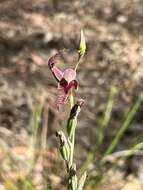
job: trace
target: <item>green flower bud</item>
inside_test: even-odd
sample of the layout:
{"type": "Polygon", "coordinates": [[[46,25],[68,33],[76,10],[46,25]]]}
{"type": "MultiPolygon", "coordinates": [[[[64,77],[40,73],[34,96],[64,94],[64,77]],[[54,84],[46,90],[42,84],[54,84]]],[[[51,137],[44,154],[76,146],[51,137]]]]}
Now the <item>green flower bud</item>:
{"type": "Polygon", "coordinates": [[[67,127],[67,131],[70,141],[71,139],[71,138],[73,134],[77,124],[77,117],[79,114],[81,110],[82,105],[83,107],[84,101],[83,99],[79,99],[76,104],[72,107],[70,114],[70,116],[68,120],[67,127]]]}
{"type": "Polygon", "coordinates": [[[56,133],[56,136],[59,137],[60,143],[60,148],[59,149],[62,157],[65,161],[69,161],[70,151],[70,147],[65,135],[62,131],[60,131],[56,133]]]}
{"type": "Polygon", "coordinates": [[[68,181],[69,189],[70,190],[77,190],[77,182],[76,169],[76,165],[75,164],[70,168],[68,181]]]}
{"type": "Polygon", "coordinates": [[[78,50],[79,54],[80,57],[84,55],[86,51],[86,43],[84,34],[82,30],[81,31],[80,39],[79,52],[78,50]]]}
{"type": "Polygon", "coordinates": [[[59,148],[62,158],[66,161],[70,160],[69,159],[70,152],[69,147],[68,145],[63,145],[65,146],[60,146],[60,148],[59,148]]]}

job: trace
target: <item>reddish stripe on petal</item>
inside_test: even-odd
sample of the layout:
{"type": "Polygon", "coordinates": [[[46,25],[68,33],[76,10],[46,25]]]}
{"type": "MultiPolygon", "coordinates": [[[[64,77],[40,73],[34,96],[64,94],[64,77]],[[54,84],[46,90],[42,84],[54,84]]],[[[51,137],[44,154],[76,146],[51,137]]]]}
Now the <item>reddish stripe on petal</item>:
{"type": "Polygon", "coordinates": [[[67,92],[68,94],[69,89],[70,90],[73,86],[76,90],[78,86],[78,82],[76,80],[72,80],[64,89],[66,94],[67,92]]]}
{"type": "Polygon", "coordinates": [[[60,82],[60,84],[64,89],[68,84],[68,83],[63,77],[60,82]]]}

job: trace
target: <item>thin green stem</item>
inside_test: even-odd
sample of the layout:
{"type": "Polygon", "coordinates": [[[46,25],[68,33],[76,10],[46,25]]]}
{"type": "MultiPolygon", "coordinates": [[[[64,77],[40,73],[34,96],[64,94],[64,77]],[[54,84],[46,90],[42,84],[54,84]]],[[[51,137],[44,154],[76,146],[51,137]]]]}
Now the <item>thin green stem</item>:
{"type": "MultiPolygon", "coordinates": [[[[70,173],[72,171],[70,170],[74,168],[74,164],[73,160],[74,158],[74,154],[75,138],[75,131],[77,123],[77,118],[72,118],[70,116],[67,124],[67,131],[70,147],[70,152],[68,166],[69,173],[68,184],[68,190],[76,190],[77,188],[77,179],[76,175],[74,175],[70,173]]],[[[72,92],[71,93],[69,98],[70,104],[70,108],[72,109],[74,105],[74,98],[72,92]]]]}
{"type": "Polygon", "coordinates": [[[74,128],[73,133],[71,138],[72,148],[71,146],[71,151],[70,162],[70,166],[74,165],[73,164],[74,151],[75,139],[75,130],[74,128]]]}
{"type": "Polygon", "coordinates": [[[71,143],[71,149],[70,154],[69,165],[72,166],[73,164],[74,151],[75,139],[75,131],[77,123],[77,119],[75,118],[71,120],[72,121],[67,124],[71,126],[67,126],[67,128],[70,128],[70,132],[69,136],[68,136],[71,143]]]}
{"type": "Polygon", "coordinates": [[[70,109],[73,107],[74,103],[74,99],[73,94],[71,89],[71,93],[69,97],[70,109]]]}
{"type": "MultiPolygon", "coordinates": [[[[77,123],[77,119],[75,118],[71,120],[72,121],[67,124],[70,125],[69,127],[71,131],[70,136],[69,134],[69,139],[71,143],[71,148],[70,157],[69,161],[70,159],[69,165],[72,166],[73,164],[74,151],[75,139],[75,130],[77,123]]],[[[70,108],[72,108],[74,104],[74,99],[73,94],[71,91],[70,98],[70,108]]],[[[68,126],[67,127],[68,129],[68,126]]]]}
{"type": "Polygon", "coordinates": [[[83,56],[81,55],[79,55],[75,68],[75,71],[77,71],[77,69],[81,61],[83,56]]]}

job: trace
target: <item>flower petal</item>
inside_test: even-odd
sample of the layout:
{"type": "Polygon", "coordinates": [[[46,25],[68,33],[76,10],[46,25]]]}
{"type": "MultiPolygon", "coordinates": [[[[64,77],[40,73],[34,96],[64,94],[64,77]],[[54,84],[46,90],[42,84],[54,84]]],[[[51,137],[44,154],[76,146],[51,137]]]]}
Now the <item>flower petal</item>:
{"type": "Polygon", "coordinates": [[[76,71],[72,69],[69,68],[67,69],[63,72],[63,77],[68,83],[76,78],[76,71]]]}
{"type": "Polygon", "coordinates": [[[50,57],[48,61],[48,65],[50,69],[50,71],[57,62],[57,58],[61,55],[57,53],[56,54],[50,57]]]}
{"type": "Polygon", "coordinates": [[[58,54],[56,54],[49,59],[48,64],[49,68],[52,72],[52,73],[58,82],[59,81],[61,80],[63,76],[63,72],[55,66],[55,65],[57,61],[57,58],[61,55],[57,53],[58,54]]]}
{"type": "Polygon", "coordinates": [[[54,66],[51,71],[52,71],[52,72],[54,76],[58,82],[63,78],[63,74],[61,70],[54,66]]]}

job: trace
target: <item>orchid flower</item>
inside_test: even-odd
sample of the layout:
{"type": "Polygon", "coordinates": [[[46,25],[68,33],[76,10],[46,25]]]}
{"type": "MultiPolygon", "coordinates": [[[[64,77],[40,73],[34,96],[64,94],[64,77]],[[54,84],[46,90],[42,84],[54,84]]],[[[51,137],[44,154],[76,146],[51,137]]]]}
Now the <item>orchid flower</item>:
{"type": "Polygon", "coordinates": [[[63,105],[65,105],[70,94],[71,89],[73,88],[77,89],[78,84],[76,78],[76,71],[74,69],[68,68],[63,71],[62,71],[55,66],[57,58],[59,57],[59,55],[58,53],[56,54],[49,59],[48,64],[49,68],[51,71],[53,75],[58,83],[58,95],[57,99],[56,104],[59,110],[63,105]]]}

